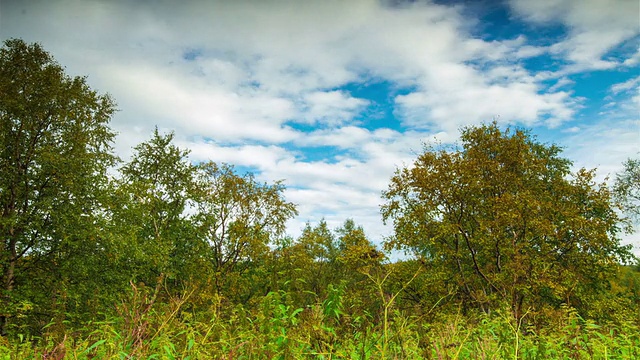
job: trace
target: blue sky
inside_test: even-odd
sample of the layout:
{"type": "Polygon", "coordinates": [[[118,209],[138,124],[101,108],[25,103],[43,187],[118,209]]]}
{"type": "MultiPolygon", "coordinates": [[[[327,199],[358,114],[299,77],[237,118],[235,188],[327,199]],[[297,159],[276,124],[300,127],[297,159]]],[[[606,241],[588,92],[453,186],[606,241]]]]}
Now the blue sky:
{"type": "MultiPolygon", "coordinates": [[[[307,221],[326,219],[330,226],[338,226],[349,217],[364,226],[371,239],[378,243],[391,230],[382,225],[379,213],[380,195],[396,167],[410,164],[426,141],[456,142],[459,128],[496,119],[500,124],[530,127],[540,140],[560,144],[576,167],[598,168],[599,180],[618,172],[624,160],[640,153],[640,13],[638,0],[377,1],[373,0],[333,1],[99,1],[4,1],[0,2],[0,39],[18,37],[30,42],[40,42],[73,75],[87,75],[92,88],[112,94],[120,107],[111,124],[119,134],[115,150],[126,160],[134,145],[149,138],[154,127],[175,132],[178,145],[191,149],[192,161],[211,160],[235,164],[239,169],[252,171],[263,181],[285,180],[288,199],[298,204],[300,216],[289,223],[290,233],[295,236],[307,221]]],[[[637,234],[623,237],[640,252],[640,238],[637,234]]]]}

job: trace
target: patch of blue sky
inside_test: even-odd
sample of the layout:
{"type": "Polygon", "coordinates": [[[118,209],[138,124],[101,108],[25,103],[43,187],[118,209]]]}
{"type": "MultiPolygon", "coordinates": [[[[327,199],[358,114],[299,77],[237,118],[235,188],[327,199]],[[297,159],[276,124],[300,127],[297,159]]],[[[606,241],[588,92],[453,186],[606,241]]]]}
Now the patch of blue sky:
{"type": "Polygon", "coordinates": [[[630,78],[629,73],[616,70],[611,70],[609,71],[595,71],[576,74],[570,77],[577,83],[574,90],[576,96],[582,96],[587,97],[592,101],[596,101],[608,95],[612,85],[626,81],[630,78]]]}
{"type": "Polygon", "coordinates": [[[574,97],[586,98],[590,100],[583,103],[579,113],[588,116],[592,116],[596,115],[602,111],[603,107],[620,97],[627,97],[626,93],[615,94],[611,92],[611,86],[625,81],[630,78],[628,73],[619,71],[596,71],[584,73],[576,74],[572,76],[572,80],[576,81],[576,85],[572,87],[574,97]]]}
{"type": "Polygon", "coordinates": [[[467,1],[462,0],[456,1],[464,5],[462,12],[465,17],[471,19],[477,19],[472,30],[472,35],[479,37],[486,41],[503,40],[508,40],[516,38],[526,30],[525,26],[521,22],[511,21],[511,17],[509,13],[509,9],[501,2],[489,0],[481,1],[467,1]]]}
{"type": "Polygon", "coordinates": [[[530,131],[540,142],[548,144],[554,144],[562,148],[564,148],[571,144],[567,142],[567,137],[589,126],[597,123],[602,119],[598,115],[578,112],[570,119],[556,126],[550,127],[545,121],[549,119],[550,115],[540,115],[537,125],[523,127],[530,131]]]}
{"type": "Polygon", "coordinates": [[[523,34],[526,38],[526,45],[543,46],[554,44],[566,36],[567,27],[559,23],[548,23],[543,26],[531,24],[524,21],[515,14],[505,1],[487,0],[436,0],[435,2],[446,6],[457,5],[461,6],[462,14],[469,19],[478,19],[472,23],[471,34],[486,41],[495,41],[514,40],[523,34]]]}
{"type": "Polygon", "coordinates": [[[296,149],[301,150],[299,156],[301,161],[308,162],[322,162],[330,164],[334,164],[339,162],[341,158],[350,155],[349,150],[342,149],[336,146],[328,145],[316,145],[312,146],[297,147],[296,149]]]}
{"type": "Polygon", "coordinates": [[[311,132],[319,129],[318,125],[316,124],[305,122],[298,121],[294,119],[287,122],[286,121],[286,126],[291,129],[302,133],[309,133],[311,132]]]}
{"type": "MultiPolygon", "coordinates": [[[[533,126],[523,126],[519,124],[515,124],[514,128],[522,129],[530,132],[531,135],[535,137],[537,141],[549,145],[553,144],[562,148],[564,148],[568,145],[566,142],[566,137],[571,134],[573,130],[578,124],[572,120],[557,127],[551,128],[547,125],[541,122],[537,125],[533,126]]],[[[548,116],[541,116],[539,120],[543,121],[548,116]]]]}
{"type": "Polygon", "coordinates": [[[536,24],[529,24],[518,19],[513,19],[512,21],[514,29],[518,29],[518,34],[522,34],[526,39],[525,45],[538,46],[549,46],[561,41],[567,37],[567,28],[560,24],[549,23],[544,25],[536,24]]]}
{"type": "Polygon", "coordinates": [[[536,56],[529,57],[519,60],[518,63],[527,70],[535,73],[538,72],[555,72],[560,70],[568,64],[564,60],[560,57],[546,53],[536,56]]]}
{"type": "MultiPolygon", "coordinates": [[[[302,141],[300,141],[295,144],[289,143],[283,144],[283,147],[296,155],[297,160],[307,162],[322,162],[330,164],[334,164],[340,162],[340,160],[346,157],[356,158],[360,158],[359,154],[349,149],[334,145],[316,143],[310,144],[306,144],[302,141]]],[[[287,126],[302,133],[306,134],[318,129],[317,125],[298,123],[292,123],[287,126]]]]}
{"type": "Polygon", "coordinates": [[[203,49],[190,48],[185,50],[184,50],[182,54],[182,59],[188,61],[193,61],[202,56],[203,54],[203,49]]]}
{"type": "Polygon", "coordinates": [[[335,145],[315,143],[313,144],[295,143],[297,144],[287,143],[282,145],[282,147],[294,155],[297,161],[308,162],[320,162],[330,164],[335,164],[346,158],[360,160],[364,159],[363,154],[353,149],[349,149],[335,145]]]}
{"type": "Polygon", "coordinates": [[[258,178],[261,173],[261,169],[257,167],[253,166],[249,166],[241,165],[231,163],[228,165],[232,165],[235,173],[236,175],[243,176],[251,174],[252,175],[256,178],[258,182],[262,181],[258,178]]]}
{"type": "Polygon", "coordinates": [[[382,128],[386,128],[398,131],[402,131],[403,127],[401,123],[394,113],[395,98],[400,95],[405,95],[411,92],[412,88],[399,87],[397,84],[386,80],[376,79],[364,82],[350,83],[337,89],[347,92],[353,97],[368,100],[369,104],[364,110],[354,117],[354,125],[364,128],[371,131],[382,128]]]}
{"type": "Polygon", "coordinates": [[[636,35],[612,48],[603,55],[603,59],[617,61],[621,62],[625,60],[630,57],[637,52],[640,45],[640,35],[636,35]]]}

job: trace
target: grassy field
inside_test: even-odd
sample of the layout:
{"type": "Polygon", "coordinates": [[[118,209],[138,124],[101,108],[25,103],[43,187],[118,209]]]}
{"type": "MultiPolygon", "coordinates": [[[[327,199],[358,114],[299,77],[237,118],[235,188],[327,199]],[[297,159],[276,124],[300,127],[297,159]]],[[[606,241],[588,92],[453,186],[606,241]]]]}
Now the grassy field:
{"type": "Polygon", "coordinates": [[[507,312],[488,315],[465,316],[458,314],[443,315],[429,321],[408,315],[390,306],[385,319],[384,313],[353,317],[341,308],[340,298],[328,299],[305,309],[288,306],[285,292],[273,292],[264,297],[256,310],[250,312],[239,306],[223,311],[212,309],[207,316],[184,309],[185,299],[175,299],[167,304],[153,304],[142,296],[133,297],[131,302],[117,305],[118,316],[87,324],[79,329],[66,328],[64,323],[49,323],[42,338],[18,337],[15,341],[0,343],[0,359],[597,359],[640,359],[640,331],[633,321],[623,321],[621,325],[598,324],[582,318],[571,308],[563,308],[553,322],[538,330],[524,325],[528,313],[518,325],[507,312]]]}

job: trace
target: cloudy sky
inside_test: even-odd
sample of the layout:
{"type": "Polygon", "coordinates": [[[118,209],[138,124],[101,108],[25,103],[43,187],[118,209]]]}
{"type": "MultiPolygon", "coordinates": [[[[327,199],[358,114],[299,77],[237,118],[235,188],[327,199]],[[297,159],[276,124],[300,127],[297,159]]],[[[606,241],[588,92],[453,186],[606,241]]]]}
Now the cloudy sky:
{"type": "MultiPolygon", "coordinates": [[[[63,0],[22,1],[0,0],[0,40],[16,37],[42,44],[73,75],[86,75],[93,89],[112,94],[120,109],[111,124],[118,133],[116,152],[126,159],[134,145],[149,138],[154,127],[175,132],[178,145],[191,149],[192,161],[210,160],[235,164],[240,171],[252,171],[262,181],[286,180],[286,197],[297,204],[301,215],[289,224],[290,234],[297,235],[305,222],[325,219],[333,227],[352,217],[377,243],[391,230],[382,225],[379,213],[380,195],[396,167],[411,163],[426,141],[456,142],[460,126],[490,121],[532,128],[541,141],[559,144],[577,167],[597,167],[600,180],[620,170],[622,161],[640,153],[640,13],[638,0],[549,0],[405,1],[401,0],[209,1],[135,1],[63,0]]],[[[640,252],[640,235],[625,236],[640,252]]]]}

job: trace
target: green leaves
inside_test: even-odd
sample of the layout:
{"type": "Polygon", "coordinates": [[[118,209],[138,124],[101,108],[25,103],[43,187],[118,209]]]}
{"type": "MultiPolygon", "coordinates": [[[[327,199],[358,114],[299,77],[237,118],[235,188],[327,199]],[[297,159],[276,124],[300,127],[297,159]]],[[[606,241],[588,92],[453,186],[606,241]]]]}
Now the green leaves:
{"type": "MultiPolygon", "coordinates": [[[[96,243],[101,202],[104,198],[104,188],[107,168],[116,161],[111,152],[111,145],[114,135],[107,123],[115,110],[115,104],[108,95],[101,95],[89,88],[84,77],[68,77],[61,66],[37,44],[27,44],[21,40],[14,39],[6,41],[0,51],[0,175],[0,288],[2,292],[0,307],[8,306],[11,297],[16,296],[14,289],[19,292],[17,280],[28,285],[33,281],[51,285],[72,275],[68,270],[77,259],[92,254],[100,246],[96,243]],[[27,266],[32,273],[25,274],[27,266]],[[34,279],[36,275],[45,278],[34,279]]],[[[7,316],[0,316],[0,335],[6,331],[7,316]]],[[[24,286],[24,296],[31,297],[28,286],[24,286]]],[[[49,293],[54,289],[50,287],[39,290],[49,293]]]]}
{"type": "Polygon", "coordinates": [[[216,283],[216,291],[220,291],[236,270],[242,271],[268,254],[268,245],[276,240],[284,233],[286,221],[297,214],[294,204],[286,201],[283,196],[284,188],[283,183],[265,184],[257,182],[252,174],[238,175],[232,166],[226,164],[220,165],[208,161],[197,166],[197,191],[198,195],[195,206],[194,223],[198,230],[198,237],[206,246],[205,255],[212,269],[212,273],[216,283]]]}
{"type": "Polygon", "coordinates": [[[640,222],[640,159],[633,159],[629,158],[623,165],[624,166],[623,171],[618,174],[617,175],[613,186],[614,198],[626,215],[636,222],[640,222]]]}
{"type": "Polygon", "coordinates": [[[452,151],[427,147],[412,167],[398,170],[384,196],[387,202],[382,207],[383,219],[393,222],[395,234],[387,243],[387,247],[408,250],[425,261],[435,273],[443,271],[459,284],[458,298],[464,303],[471,303],[487,312],[501,302],[508,301],[516,318],[521,317],[523,307],[528,303],[539,306],[547,302],[558,303],[563,301],[586,306],[585,298],[598,293],[611,275],[613,265],[628,255],[627,249],[620,246],[616,237],[618,218],[610,205],[610,194],[604,185],[594,184],[592,171],[581,170],[573,175],[569,172],[570,161],[559,157],[560,148],[539,144],[527,131],[507,129],[503,132],[494,124],[462,129],[462,145],[452,151]],[[542,296],[548,289],[553,294],[554,300],[542,296]]]}
{"type": "Polygon", "coordinates": [[[161,135],[156,128],[151,139],[136,146],[132,159],[120,169],[121,177],[114,182],[114,193],[111,212],[112,220],[112,232],[116,235],[116,246],[123,255],[120,263],[121,269],[126,269],[132,279],[157,287],[166,277],[173,278],[186,278],[189,271],[195,269],[190,260],[195,257],[195,252],[202,250],[186,207],[192,206],[195,192],[195,168],[187,158],[188,152],[179,148],[173,144],[173,133],[161,135]]]}

